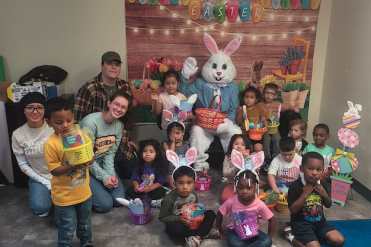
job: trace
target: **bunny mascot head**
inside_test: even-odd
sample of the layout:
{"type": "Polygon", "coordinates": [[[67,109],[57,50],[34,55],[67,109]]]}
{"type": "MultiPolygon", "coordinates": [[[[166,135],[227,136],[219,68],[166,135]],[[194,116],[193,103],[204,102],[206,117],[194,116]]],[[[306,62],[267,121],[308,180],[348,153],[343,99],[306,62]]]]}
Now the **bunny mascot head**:
{"type": "MultiPolygon", "coordinates": [[[[166,151],[166,156],[169,161],[175,166],[175,168],[172,175],[173,176],[175,171],[180,167],[182,166],[186,166],[193,170],[195,173],[195,179],[197,178],[197,174],[196,173],[190,165],[196,160],[196,156],[197,152],[195,148],[196,147],[192,147],[186,152],[185,157],[178,157],[178,156],[174,151],[170,150],[170,149],[166,151]]],[[[175,184],[174,176],[173,179],[173,180],[175,184]]]]}
{"type": "Polygon", "coordinates": [[[214,139],[214,136],[218,136],[225,152],[231,137],[235,134],[241,134],[241,129],[235,123],[236,111],[239,105],[239,99],[238,95],[239,91],[238,85],[233,81],[236,76],[236,69],[230,56],[238,49],[242,41],[242,37],[238,36],[229,43],[224,50],[219,50],[216,41],[209,35],[204,32],[204,42],[211,55],[208,60],[203,66],[201,72],[202,78],[196,78],[193,82],[188,84],[189,77],[196,73],[198,69],[196,59],[192,57],[187,58],[184,63],[180,80],[180,84],[178,91],[187,96],[193,94],[197,94],[197,99],[195,103],[195,108],[209,108],[209,104],[214,109],[219,109],[219,111],[228,115],[224,122],[218,126],[216,130],[203,128],[197,125],[193,125],[190,134],[190,142],[191,146],[195,146],[197,150],[197,157],[195,163],[195,170],[209,169],[209,165],[206,161],[208,158],[207,150],[214,139]],[[221,97],[213,98],[218,95],[221,97]]]}

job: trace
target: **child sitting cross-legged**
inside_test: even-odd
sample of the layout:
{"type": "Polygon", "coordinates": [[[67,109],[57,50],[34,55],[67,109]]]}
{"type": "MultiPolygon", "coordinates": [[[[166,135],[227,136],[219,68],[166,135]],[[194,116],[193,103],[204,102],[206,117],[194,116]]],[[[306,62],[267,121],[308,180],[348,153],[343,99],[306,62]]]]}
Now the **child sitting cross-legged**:
{"type": "Polygon", "coordinates": [[[290,223],[291,229],[285,228],[285,237],[296,246],[309,246],[320,247],[319,239],[321,239],[331,246],[343,246],[345,240],[342,234],[326,221],[324,214],[323,207],[330,208],[332,204],[332,201],[329,195],[329,191],[326,191],[324,187],[324,182],[320,180],[321,177],[324,170],[324,161],[323,156],[316,152],[308,152],[303,156],[302,163],[300,167],[301,177],[292,183],[289,188],[287,202],[288,200],[288,206],[291,213],[291,218],[290,223]]]}
{"type": "MultiPolygon", "coordinates": [[[[160,213],[158,219],[164,223],[166,233],[172,236],[180,238],[186,238],[186,247],[199,247],[203,238],[219,238],[219,231],[213,226],[215,218],[215,213],[211,210],[206,210],[204,214],[204,218],[197,229],[193,230],[189,228],[190,222],[186,217],[182,216],[181,210],[184,206],[188,206],[198,202],[197,193],[192,189],[194,189],[196,174],[194,170],[189,165],[194,161],[187,161],[188,165],[179,166],[177,159],[169,157],[169,153],[174,157],[177,155],[169,149],[166,154],[168,158],[176,167],[173,173],[173,178],[175,189],[168,193],[162,203],[160,213]]],[[[196,155],[194,153],[194,160],[196,155]]]]}
{"type": "Polygon", "coordinates": [[[295,148],[295,142],[294,138],[290,137],[283,137],[279,142],[280,154],[275,157],[271,163],[268,173],[268,182],[273,191],[276,191],[279,195],[285,191],[280,191],[280,186],[281,188],[283,184],[288,188],[292,182],[299,178],[300,174],[300,167],[302,158],[296,153],[295,148]],[[279,183],[277,187],[276,181],[279,183]]]}

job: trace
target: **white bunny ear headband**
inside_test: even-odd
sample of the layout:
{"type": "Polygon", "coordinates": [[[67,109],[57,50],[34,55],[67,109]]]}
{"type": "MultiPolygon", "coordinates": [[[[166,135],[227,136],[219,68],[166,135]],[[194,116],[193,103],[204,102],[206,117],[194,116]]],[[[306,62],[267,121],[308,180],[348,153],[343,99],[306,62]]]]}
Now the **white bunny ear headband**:
{"type": "MultiPolygon", "coordinates": [[[[175,152],[171,150],[167,150],[166,152],[166,156],[169,161],[175,166],[172,176],[174,175],[174,173],[178,168],[182,166],[186,166],[193,170],[195,174],[195,180],[197,177],[197,175],[193,168],[190,165],[195,162],[196,158],[197,152],[195,147],[192,147],[186,152],[185,157],[178,157],[178,156],[175,152]]],[[[175,182],[174,177],[173,177],[173,181],[175,182]]]]}
{"type": "MultiPolygon", "coordinates": [[[[183,121],[187,119],[187,111],[182,110],[181,109],[179,113],[173,113],[167,110],[164,110],[162,111],[163,117],[166,121],[170,121],[168,125],[173,122],[177,122],[179,123],[185,128],[183,121]]],[[[181,103],[179,99],[175,96],[174,95],[170,95],[170,99],[173,104],[174,105],[180,109],[181,103]]],[[[195,100],[193,96],[192,94],[192,100],[194,99],[194,101],[197,99],[197,94],[195,100]]],[[[194,102],[192,104],[193,105],[194,102]]]]}
{"type": "MultiPolygon", "coordinates": [[[[262,151],[253,154],[248,156],[244,159],[242,154],[238,151],[234,149],[233,149],[231,153],[231,160],[234,166],[235,165],[240,171],[235,175],[234,191],[236,194],[236,189],[239,178],[239,176],[243,171],[248,170],[249,170],[256,176],[257,180],[256,190],[258,191],[259,189],[259,178],[257,172],[256,174],[256,169],[260,167],[263,163],[264,159],[264,152],[262,151]]],[[[248,179],[249,185],[250,187],[250,179],[248,179]]],[[[246,179],[246,176],[244,176],[244,179],[246,179]]]]}

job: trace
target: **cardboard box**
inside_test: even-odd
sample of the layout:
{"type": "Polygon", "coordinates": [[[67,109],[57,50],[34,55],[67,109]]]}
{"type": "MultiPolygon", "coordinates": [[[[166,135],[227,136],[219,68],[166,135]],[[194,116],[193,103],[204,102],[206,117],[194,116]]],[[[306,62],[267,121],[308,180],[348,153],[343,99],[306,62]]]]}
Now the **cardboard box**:
{"type": "Polygon", "coordinates": [[[63,82],[62,84],[56,85],[51,85],[47,84],[47,94],[49,99],[55,97],[59,97],[64,94],[65,94],[65,85],[63,82]]]}
{"type": "Polygon", "coordinates": [[[47,92],[46,85],[41,82],[35,82],[28,85],[22,86],[20,84],[16,83],[12,83],[7,89],[7,96],[12,102],[17,103],[21,100],[23,96],[30,92],[39,92],[45,96],[46,98],[47,96],[47,92]]]}
{"type": "Polygon", "coordinates": [[[0,100],[4,102],[6,102],[8,100],[7,95],[7,89],[12,83],[16,83],[14,82],[0,82],[0,100]]]}

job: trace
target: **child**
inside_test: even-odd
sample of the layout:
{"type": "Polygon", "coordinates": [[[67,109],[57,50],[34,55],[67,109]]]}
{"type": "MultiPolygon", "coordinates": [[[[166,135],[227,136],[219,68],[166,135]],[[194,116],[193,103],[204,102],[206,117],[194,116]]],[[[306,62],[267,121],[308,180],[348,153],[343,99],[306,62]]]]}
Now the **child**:
{"type": "Polygon", "coordinates": [[[164,197],[167,191],[161,185],[166,182],[166,175],[165,162],[160,148],[160,144],[156,140],[150,139],[149,140],[140,141],[140,147],[138,157],[138,162],[133,172],[131,180],[133,187],[129,187],[126,192],[128,197],[132,199],[138,198],[142,199],[144,193],[147,193],[150,198],[152,199],[151,204],[152,207],[161,207],[161,201],[160,199],[164,197]]]}
{"type": "MultiPolygon", "coordinates": [[[[287,110],[291,110],[299,113],[299,109],[297,107],[293,107],[289,104],[283,104],[278,101],[274,101],[278,94],[278,87],[275,83],[270,83],[265,85],[263,92],[263,101],[257,103],[265,110],[267,120],[269,121],[271,116],[275,116],[278,111],[279,106],[281,105],[281,112],[285,112],[287,110]]],[[[267,164],[269,164],[271,160],[279,154],[279,147],[278,145],[281,138],[279,131],[274,134],[269,134],[266,132],[263,137],[263,143],[264,153],[267,164]],[[270,146],[271,140],[273,141],[272,151],[272,155],[271,157],[270,146]]]]}
{"type": "MultiPolygon", "coordinates": [[[[72,246],[73,233],[77,227],[76,234],[80,241],[80,245],[85,247],[89,246],[93,246],[91,242],[92,238],[90,217],[92,205],[91,192],[89,184],[89,173],[87,167],[94,162],[94,158],[88,162],[78,165],[69,165],[65,155],[62,149],[63,145],[58,135],[68,133],[70,129],[74,124],[74,115],[71,110],[69,102],[67,100],[57,97],[48,100],[46,105],[45,116],[48,125],[54,129],[54,134],[51,135],[44,145],[44,155],[49,171],[53,176],[51,181],[52,189],[51,188],[52,199],[55,206],[55,220],[58,226],[58,246],[72,246]]],[[[85,139],[89,139],[86,135],[85,139]]]]}
{"type": "Polygon", "coordinates": [[[189,229],[189,220],[181,215],[181,210],[183,206],[188,206],[198,202],[197,192],[193,191],[195,183],[195,172],[190,166],[180,166],[173,171],[173,178],[175,185],[175,190],[172,190],[165,198],[162,202],[161,209],[158,219],[164,223],[166,233],[172,236],[180,238],[186,237],[186,247],[199,247],[203,238],[219,238],[219,232],[213,225],[215,218],[215,213],[211,210],[206,210],[204,214],[204,219],[196,230],[189,229]]]}
{"type": "MultiPolygon", "coordinates": [[[[179,155],[183,155],[184,156],[186,152],[190,147],[189,141],[185,141],[184,142],[183,137],[185,133],[185,127],[183,123],[179,122],[171,122],[167,127],[167,132],[169,141],[166,141],[162,144],[165,151],[169,150],[169,149],[173,151],[179,156],[179,155]]],[[[172,174],[174,170],[174,166],[168,161],[167,172],[167,177],[168,185],[171,190],[174,189],[174,182],[172,176],[172,174]]]]}
{"type": "MultiPolygon", "coordinates": [[[[325,124],[318,124],[314,127],[313,134],[314,143],[312,144],[307,145],[305,149],[303,151],[303,155],[307,153],[307,152],[311,152],[313,151],[318,153],[322,155],[329,156],[327,155],[332,154],[332,157],[336,156],[335,150],[331,147],[327,145],[326,144],[326,140],[330,138],[329,127],[325,124]]],[[[322,177],[324,180],[329,180],[332,173],[332,169],[330,166],[327,171],[325,167],[325,170],[322,177]]],[[[330,164],[325,164],[328,165],[330,164]]]]}
{"type": "Polygon", "coordinates": [[[290,136],[294,138],[296,143],[295,151],[301,156],[303,151],[308,144],[308,142],[302,138],[306,136],[307,126],[307,122],[303,120],[299,119],[294,119],[290,124],[290,136]]]}
{"type": "MultiPolygon", "coordinates": [[[[251,85],[250,87],[246,88],[242,94],[244,99],[244,102],[246,106],[246,111],[245,113],[250,123],[255,123],[255,124],[259,122],[259,120],[264,120],[264,126],[268,126],[264,109],[259,105],[254,104],[260,99],[260,91],[251,85]]],[[[237,108],[236,117],[236,122],[240,127],[242,131],[242,134],[247,135],[248,131],[245,127],[245,120],[242,106],[237,108]]],[[[254,152],[258,152],[263,150],[262,140],[257,141],[249,139],[253,147],[254,152]]],[[[267,128],[264,130],[266,131],[269,129],[267,128]]]]}
{"type": "Polygon", "coordinates": [[[221,196],[221,203],[223,203],[229,198],[235,195],[234,190],[234,178],[237,172],[239,171],[237,167],[233,165],[231,159],[231,155],[232,149],[234,149],[240,152],[245,151],[243,150],[248,150],[250,155],[252,153],[252,149],[251,144],[247,136],[240,134],[236,134],[234,135],[233,135],[228,146],[228,147],[223,164],[223,176],[228,179],[227,180],[227,185],[223,191],[222,195],[221,196]]]}
{"type": "Polygon", "coordinates": [[[268,175],[268,182],[273,191],[275,191],[279,194],[281,194],[280,187],[282,186],[277,186],[276,181],[284,184],[288,188],[292,182],[298,179],[300,175],[300,168],[302,158],[295,151],[295,142],[294,138],[290,137],[285,137],[280,140],[279,144],[280,154],[275,157],[272,162],[269,168],[268,175]]]}
{"type": "Polygon", "coordinates": [[[287,230],[285,233],[285,237],[296,246],[320,246],[318,239],[324,239],[329,244],[333,246],[341,246],[344,244],[345,240],[342,234],[326,221],[323,210],[323,205],[327,208],[331,208],[332,202],[327,191],[323,188],[324,182],[319,180],[320,179],[324,169],[324,159],[318,152],[307,152],[303,157],[300,169],[302,173],[301,177],[292,183],[289,189],[288,196],[288,204],[291,214],[290,224],[293,231],[287,230]]]}
{"type": "Polygon", "coordinates": [[[235,178],[236,186],[235,186],[237,194],[228,199],[219,209],[216,219],[216,226],[220,233],[220,238],[227,239],[228,246],[249,246],[270,247],[272,244],[272,238],[275,230],[276,222],[274,215],[262,201],[255,195],[258,184],[257,175],[248,170],[237,173],[235,178]],[[260,230],[258,232],[260,235],[243,241],[238,236],[234,228],[233,222],[229,219],[227,226],[228,230],[227,234],[221,230],[222,220],[223,222],[223,216],[230,214],[230,218],[234,212],[235,213],[243,212],[245,211],[250,215],[255,216],[257,225],[259,230],[259,214],[263,220],[269,220],[268,229],[268,235],[260,230]]]}
{"type": "MultiPolygon", "coordinates": [[[[154,100],[153,107],[153,111],[156,115],[160,115],[163,109],[173,111],[175,107],[172,103],[170,99],[170,95],[176,96],[180,101],[186,98],[185,96],[177,91],[179,84],[180,77],[178,73],[171,69],[163,74],[162,82],[165,87],[166,91],[158,95],[154,93],[151,93],[150,98],[154,100]]],[[[168,141],[167,128],[168,123],[163,117],[161,125],[163,136],[163,141],[168,141]]],[[[193,118],[192,112],[187,113],[187,119],[193,118]]]]}

